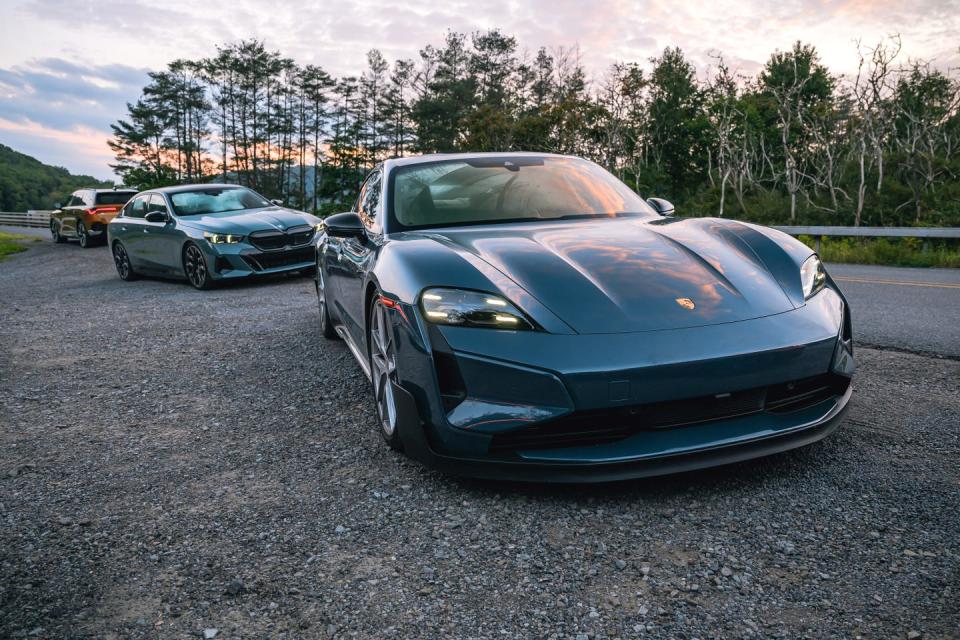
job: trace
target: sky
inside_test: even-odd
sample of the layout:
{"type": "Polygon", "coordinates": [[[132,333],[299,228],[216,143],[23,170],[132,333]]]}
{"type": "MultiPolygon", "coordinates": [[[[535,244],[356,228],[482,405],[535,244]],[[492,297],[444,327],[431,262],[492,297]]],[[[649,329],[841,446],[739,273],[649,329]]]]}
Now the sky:
{"type": "Polygon", "coordinates": [[[960,0],[743,0],[739,2],[682,0],[453,0],[406,3],[401,0],[377,0],[290,2],[279,0],[0,0],[0,142],[42,161],[101,178],[110,178],[109,124],[124,116],[126,103],[137,100],[149,70],[159,70],[176,58],[200,58],[213,54],[217,45],[254,37],[302,64],[318,64],[334,75],[361,73],[368,49],[379,48],[388,59],[415,58],[424,44],[440,44],[447,30],[469,33],[494,28],[515,36],[523,49],[578,45],[587,71],[598,76],[614,62],[647,61],[668,46],[680,46],[703,72],[718,51],[736,71],[754,75],[774,50],[786,50],[797,40],[814,45],[832,73],[855,73],[858,41],[872,45],[895,33],[904,41],[901,57],[931,60],[939,67],[960,67],[960,0]]]}

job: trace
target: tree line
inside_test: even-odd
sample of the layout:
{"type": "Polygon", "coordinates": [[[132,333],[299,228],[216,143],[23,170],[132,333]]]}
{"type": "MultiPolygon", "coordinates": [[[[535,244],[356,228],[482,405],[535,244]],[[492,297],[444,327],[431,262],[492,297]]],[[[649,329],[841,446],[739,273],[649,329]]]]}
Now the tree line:
{"type": "Polygon", "coordinates": [[[127,184],[142,187],[212,180],[236,182],[310,211],[330,212],[350,201],[364,172],[385,158],[444,151],[544,151],[582,156],[600,163],[642,194],[672,199],[682,215],[719,215],[766,222],[871,225],[960,225],[960,80],[954,70],[939,69],[927,61],[903,58],[899,36],[852,48],[858,63],[855,75],[832,74],[813,47],[799,42],[787,50],[774,52],[756,76],[735,72],[719,53],[699,72],[679,48],[668,48],[647,63],[619,62],[595,78],[587,75],[576,47],[527,51],[511,36],[495,30],[469,34],[448,32],[441,46],[425,45],[417,59],[388,60],[376,49],[369,51],[362,74],[335,78],[316,65],[302,66],[255,40],[221,46],[211,58],[173,61],[164,71],[155,72],[124,118],[112,125],[115,170],[127,184]]]}

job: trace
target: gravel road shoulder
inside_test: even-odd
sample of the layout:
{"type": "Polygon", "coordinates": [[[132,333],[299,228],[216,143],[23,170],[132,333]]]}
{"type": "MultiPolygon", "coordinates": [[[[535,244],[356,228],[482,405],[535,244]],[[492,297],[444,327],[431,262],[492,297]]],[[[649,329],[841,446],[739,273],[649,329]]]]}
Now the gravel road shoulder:
{"type": "Polygon", "coordinates": [[[318,337],[314,291],[310,280],[290,278],[199,293],[180,283],[149,280],[125,284],[116,277],[107,250],[42,244],[0,266],[0,637],[226,638],[241,637],[671,638],[756,637],[811,638],[951,638],[960,636],[960,361],[863,348],[850,418],[833,437],[805,449],[717,470],[601,487],[551,487],[458,480],[431,472],[386,449],[377,436],[365,382],[343,344],[318,337]]]}

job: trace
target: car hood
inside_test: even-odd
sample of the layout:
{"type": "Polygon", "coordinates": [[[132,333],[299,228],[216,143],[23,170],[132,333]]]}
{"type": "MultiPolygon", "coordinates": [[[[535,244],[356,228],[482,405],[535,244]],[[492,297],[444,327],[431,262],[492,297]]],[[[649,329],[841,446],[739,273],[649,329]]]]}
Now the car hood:
{"type": "Polygon", "coordinates": [[[182,225],[200,230],[221,233],[247,234],[257,231],[284,231],[292,227],[315,224],[319,219],[309,214],[278,207],[268,207],[263,208],[180,217],[178,219],[182,225]]]}
{"type": "Polygon", "coordinates": [[[579,333],[619,333],[691,327],[745,320],[785,312],[796,307],[783,289],[783,273],[775,275],[761,255],[772,254],[777,267],[799,282],[798,272],[786,255],[764,236],[745,225],[710,219],[667,219],[652,221],[627,218],[445,229],[422,233],[458,252],[469,252],[506,275],[579,333]],[[765,244],[760,252],[751,244],[759,241],[765,244]]]}

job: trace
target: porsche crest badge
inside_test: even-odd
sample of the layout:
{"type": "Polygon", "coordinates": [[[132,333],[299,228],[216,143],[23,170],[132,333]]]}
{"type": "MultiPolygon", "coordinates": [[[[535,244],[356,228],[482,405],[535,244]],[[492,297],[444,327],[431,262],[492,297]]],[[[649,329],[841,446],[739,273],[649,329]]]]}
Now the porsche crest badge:
{"type": "Polygon", "coordinates": [[[695,309],[696,305],[692,299],[684,297],[674,299],[676,303],[685,309],[690,310],[695,309]]]}

